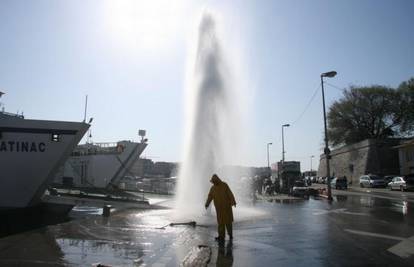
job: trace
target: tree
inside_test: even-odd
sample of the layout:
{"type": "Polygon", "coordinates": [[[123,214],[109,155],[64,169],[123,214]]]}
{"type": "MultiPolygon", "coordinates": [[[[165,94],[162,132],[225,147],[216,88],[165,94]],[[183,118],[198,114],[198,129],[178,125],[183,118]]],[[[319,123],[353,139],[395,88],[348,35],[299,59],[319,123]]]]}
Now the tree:
{"type": "Polygon", "coordinates": [[[378,85],[367,87],[351,87],[343,92],[343,97],[331,105],[328,112],[329,134],[330,140],[334,146],[339,145],[355,143],[369,138],[376,139],[381,139],[389,137],[400,137],[408,135],[412,133],[414,129],[414,79],[410,79],[409,81],[401,83],[397,89],[378,85]]]}
{"type": "Polygon", "coordinates": [[[406,107],[402,112],[405,112],[406,120],[402,121],[401,128],[402,132],[412,133],[414,129],[414,78],[411,78],[411,79],[400,84],[398,88],[398,91],[401,95],[401,106],[406,107]]]}

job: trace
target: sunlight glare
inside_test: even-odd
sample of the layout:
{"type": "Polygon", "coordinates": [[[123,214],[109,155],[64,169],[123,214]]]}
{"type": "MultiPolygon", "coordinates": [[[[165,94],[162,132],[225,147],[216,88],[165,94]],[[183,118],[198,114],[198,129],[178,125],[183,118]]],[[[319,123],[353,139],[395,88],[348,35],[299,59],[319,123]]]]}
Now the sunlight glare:
{"type": "Polygon", "coordinates": [[[144,49],[150,49],[163,47],[169,45],[177,32],[183,13],[184,1],[152,0],[142,0],[138,1],[130,0],[120,0],[116,1],[105,1],[105,13],[108,26],[114,39],[122,45],[127,46],[131,46],[144,49]]]}

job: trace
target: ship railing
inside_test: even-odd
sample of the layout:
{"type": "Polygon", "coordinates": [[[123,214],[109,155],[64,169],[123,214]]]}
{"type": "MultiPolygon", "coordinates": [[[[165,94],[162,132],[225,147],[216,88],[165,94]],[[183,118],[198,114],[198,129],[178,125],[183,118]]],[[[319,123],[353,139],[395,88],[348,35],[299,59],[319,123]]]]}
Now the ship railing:
{"type": "Polygon", "coordinates": [[[96,143],[93,143],[94,146],[97,146],[101,148],[116,148],[118,144],[118,142],[100,142],[96,143]]]}
{"type": "Polygon", "coordinates": [[[21,114],[12,113],[1,110],[0,113],[5,115],[15,117],[24,119],[24,116],[21,114]]]}
{"type": "Polygon", "coordinates": [[[76,149],[72,152],[72,156],[79,156],[92,155],[113,154],[119,154],[123,151],[117,142],[104,142],[106,143],[100,142],[102,143],[95,143],[84,146],[81,148],[76,149]]]}

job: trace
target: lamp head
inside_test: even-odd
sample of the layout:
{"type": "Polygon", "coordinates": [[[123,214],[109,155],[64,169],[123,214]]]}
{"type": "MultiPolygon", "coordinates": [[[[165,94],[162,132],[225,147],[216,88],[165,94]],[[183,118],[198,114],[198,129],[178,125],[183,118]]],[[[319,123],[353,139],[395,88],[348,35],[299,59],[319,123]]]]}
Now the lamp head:
{"type": "Polygon", "coordinates": [[[335,71],[329,71],[331,72],[326,72],[321,74],[321,77],[327,77],[331,78],[337,75],[337,72],[335,71]]]}
{"type": "Polygon", "coordinates": [[[289,127],[291,125],[289,124],[286,124],[282,125],[282,127],[289,127]]]}

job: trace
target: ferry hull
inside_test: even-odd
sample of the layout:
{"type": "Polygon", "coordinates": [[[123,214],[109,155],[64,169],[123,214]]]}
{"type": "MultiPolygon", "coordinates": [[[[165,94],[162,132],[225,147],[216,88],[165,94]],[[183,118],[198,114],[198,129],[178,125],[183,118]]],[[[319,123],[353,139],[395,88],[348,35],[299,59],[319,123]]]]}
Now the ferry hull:
{"type": "Polygon", "coordinates": [[[131,167],[143,152],[147,145],[145,142],[135,143],[137,142],[121,141],[116,144],[122,148],[122,151],[118,151],[107,153],[90,153],[82,155],[72,155],[67,161],[61,173],[58,174],[55,181],[59,184],[63,184],[63,176],[71,179],[73,183],[70,187],[79,188],[111,189],[118,186],[119,181],[126,175],[131,167]]]}
{"type": "Polygon", "coordinates": [[[40,120],[29,120],[18,117],[6,116],[0,114],[0,175],[1,179],[0,196],[0,210],[4,210],[31,207],[40,204],[42,196],[48,186],[52,181],[59,169],[70,155],[74,147],[78,144],[90,125],[85,123],[79,122],[48,121],[40,120]]]}

